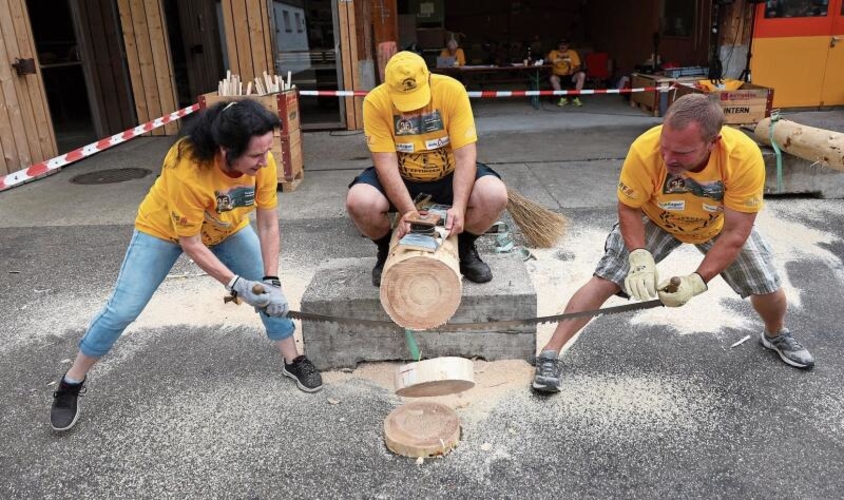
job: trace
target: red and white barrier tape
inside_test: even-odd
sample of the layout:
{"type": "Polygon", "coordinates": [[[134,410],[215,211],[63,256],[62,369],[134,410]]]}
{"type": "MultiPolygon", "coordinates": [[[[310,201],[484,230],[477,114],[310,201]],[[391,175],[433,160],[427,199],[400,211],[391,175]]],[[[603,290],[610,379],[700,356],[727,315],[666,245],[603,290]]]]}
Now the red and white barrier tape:
{"type": "MultiPolygon", "coordinates": [[[[27,168],[0,178],[0,192],[8,189],[80,160],[144,134],[190,114],[201,108],[197,103],[170,114],[145,123],[134,128],[87,145],[51,159],[34,164],[27,168]]],[[[529,97],[574,95],[617,94],[657,91],[666,92],[674,86],[663,85],[658,87],[645,87],[614,89],[593,89],[577,91],[565,90],[548,90],[474,91],[467,92],[470,98],[529,97]]],[[[299,96],[365,97],[369,91],[333,90],[329,91],[299,90],[299,96]]]]}
{"type": "MultiPolygon", "coordinates": [[[[666,85],[655,87],[645,87],[614,89],[591,89],[578,91],[574,90],[524,90],[502,91],[468,91],[469,98],[525,97],[580,95],[607,94],[626,94],[638,92],[642,92],[659,91],[664,92],[670,90],[671,86],[666,85]]],[[[368,91],[350,91],[340,90],[336,91],[330,90],[319,91],[311,90],[299,90],[299,96],[322,96],[345,97],[363,97],[367,95],[368,91]]]]}
{"type": "Polygon", "coordinates": [[[199,110],[199,104],[194,104],[170,114],[145,123],[123,132],[87,145],[51,159],[34,164],[25,169],[0,178],[0,192],[8,189],[84,158],[88,157],[151,131],[199,110]]]}

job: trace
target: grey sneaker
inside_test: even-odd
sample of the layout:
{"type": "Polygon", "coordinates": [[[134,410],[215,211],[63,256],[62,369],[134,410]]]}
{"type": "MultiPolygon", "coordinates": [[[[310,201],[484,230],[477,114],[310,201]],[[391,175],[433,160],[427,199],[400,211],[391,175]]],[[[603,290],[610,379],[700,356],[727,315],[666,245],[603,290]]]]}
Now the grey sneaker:
{"type": "Polygon", "coordinates": [[[783,328],[776,337],[768,337],[764,329],[760,336],[761,344],[766,348],[776,351],[784,362],[792,366],[800,368],[810,368],[814,366],[814,359],[807,349],[794,339],[789,329],[783,328]]]}
{"type": "Polygon", "coordinates": [[[536,372],[532,387],[536,391],[546,393],[556,393],[560,392],[562,364],[558,359],[555,351],[548,350],[542,351],[536,359],[536,372]]]}

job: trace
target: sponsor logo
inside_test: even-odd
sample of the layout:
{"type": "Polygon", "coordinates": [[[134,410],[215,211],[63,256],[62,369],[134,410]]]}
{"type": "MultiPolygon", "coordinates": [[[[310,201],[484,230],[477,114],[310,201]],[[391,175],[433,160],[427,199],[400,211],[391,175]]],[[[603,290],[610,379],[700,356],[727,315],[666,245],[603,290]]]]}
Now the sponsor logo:
{"type": "Polygon", "coordinates": [[[432,150],[442,148],[450,143],[449,137],[444,137],[425,141],[425,146],[427,150],[432,150]]]}
{"type": "Polygon", "coordinates": [[[757,207],[761,204],[761,200],[757,197],[753,197],[755,198],[750,198],[745,201],[744,204],[748,207],[757,207]]]}
{"type": "Polygon", "coordinates": [[[745,114],[750,113],[750,107],[745,107],[737,106],[735,107],[723,107],[723,110],[726,115],[735,114],[745,114]]]}
{"type": "Polygon", "coordinates": [[[657,205],[662,209],[666,211],[681,211],[685,209],[685,200],[679,200],[677,201],[671,201],[661,202],[657,205]]]}
{"type": "Polygon", "coordinates": [[[618,191],[622,193],[625,196],[631,199],[637,199],[638,195],[634,189],[628,186],[621,181],[619,181],[618,186],[618,191]]]}
{"type": "Polygon", "coordinates": [[[722,212],[723,210],[723,206],[719,205],[711,205],[704,203],[703,202],[702,207],[705,211],[715,213],[722,212]]]}
{"type": "Polygon", "coordinates": [[[403,93],[404,92],[409,92],[417,88],[417,83],[415,78],[406,78],[406,79],[402,81],[401,85],[403,93]]]}
{"type": "Polygon", "coordinates": [[[413,153],[415,150],[414,144],[410,143],[397,143],[395,144],[397,152],[406,153],[413,153]]]}
{"type": "Polygon", "coordinates": [[[720,93],[720,99],[723,101],[728,101],[751,100],[759,98],[765,98],[757,92],[753,91],[754,92],[724,92],[720,93]]]}

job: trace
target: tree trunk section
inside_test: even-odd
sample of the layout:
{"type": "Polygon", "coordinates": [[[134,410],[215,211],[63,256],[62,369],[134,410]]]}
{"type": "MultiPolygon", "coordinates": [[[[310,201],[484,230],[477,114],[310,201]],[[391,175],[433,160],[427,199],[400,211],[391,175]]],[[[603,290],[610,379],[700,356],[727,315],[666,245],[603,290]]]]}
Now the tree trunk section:
{"type": "Polygon", "coordinates": [[[389,254],[383,270],[380,291],[380,296],[383,307],[393,321],[401,327],[413,330],[425,330],[443,325],[453,316],[459,306],[462,294],[462,285],[456,235],[443,239],[441,245],[434,253],[410,248],[397,244],[397,237],[395,232],[389,254]]]}
{"type": "MultiPolygon", "coordinates": [[[[782,151],[807,160],[818,163],[835,170],[844,172],[844,134],[837,132],[802,125],[789,120],[780,119],[773,123],[773,137],[779,147],[782,151]]],[[[758,123],[754,131],[756,138],[765,144],[771,146],[771,118],[765,118],[758,123]]]]}

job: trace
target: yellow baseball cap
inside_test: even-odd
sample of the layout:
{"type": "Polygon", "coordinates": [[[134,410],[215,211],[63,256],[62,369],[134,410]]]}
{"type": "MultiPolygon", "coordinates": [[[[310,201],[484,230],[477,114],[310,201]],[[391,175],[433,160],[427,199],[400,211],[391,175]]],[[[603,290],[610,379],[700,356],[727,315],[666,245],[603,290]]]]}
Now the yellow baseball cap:
{"type": "Polygon", "coordinates": [[[422,108],[430,102],[431,96],[429,81],[429,73],[425,61],[417,54],[407,51],[401,51],[392,56],[385,67],[385,82],[388,88],[390,97],[394,105],[399,111],[406,112],[417,110],[422,108]]]}

